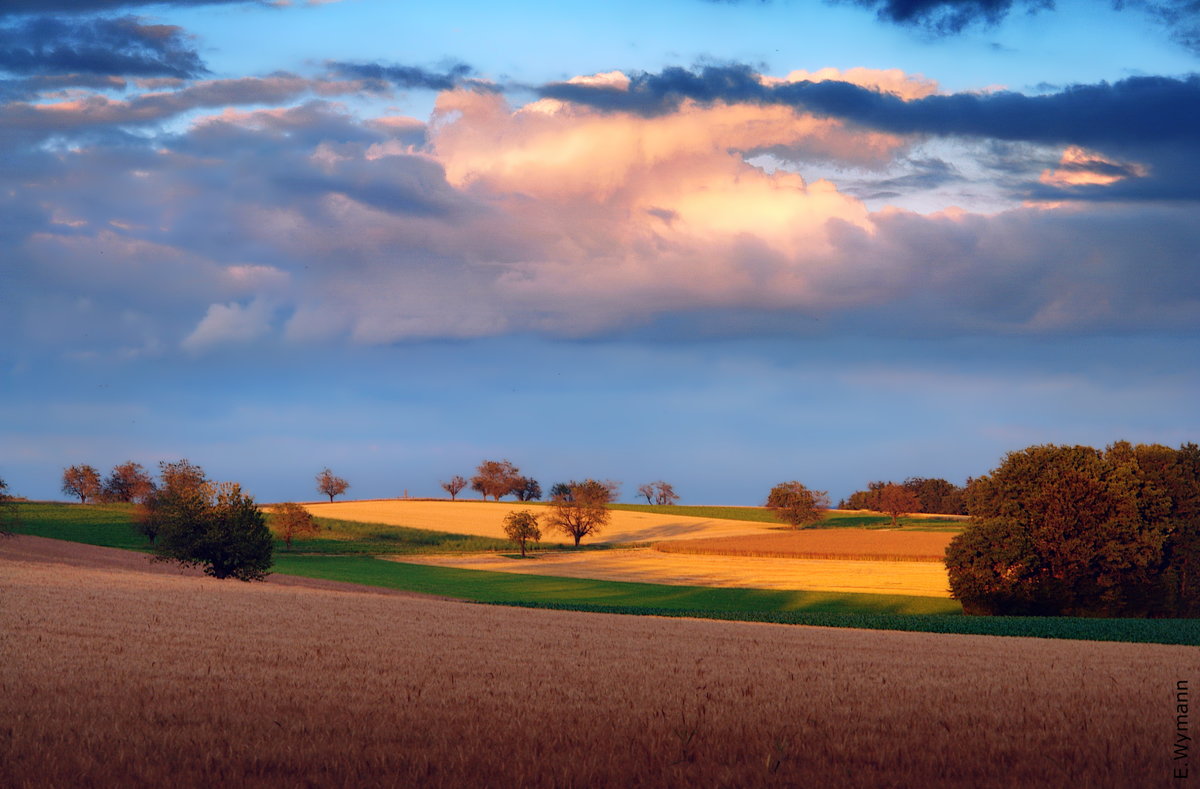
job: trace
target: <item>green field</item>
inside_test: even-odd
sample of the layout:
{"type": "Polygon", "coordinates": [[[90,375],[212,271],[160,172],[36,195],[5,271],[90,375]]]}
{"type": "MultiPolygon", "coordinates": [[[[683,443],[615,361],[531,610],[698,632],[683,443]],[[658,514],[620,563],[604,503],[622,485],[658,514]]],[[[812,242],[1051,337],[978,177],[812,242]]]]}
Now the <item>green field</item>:
{"type": "MultiPolygon", "coordinates": [[[[371,555],[481,549],[482,538],[382,525],[327,521],[328,534],[296,543],[291,553],[276,549],[274,572],[431,594],[483,603],[636,615],[677,616],[779,623],[932,632],[1200,645],[1200,620],[1154,620],[963,616],[957,601],[926,597],[661,585],[526,575],[407,564],[375,558],[371,555]]],[[[19,533],[129,550],[149,551],[146,540],[133,529],[133,507],[126,505],[19,504],[19,533]]],[[[511,549],[507,542],[487,540],[503,549],[511,549]]]]}

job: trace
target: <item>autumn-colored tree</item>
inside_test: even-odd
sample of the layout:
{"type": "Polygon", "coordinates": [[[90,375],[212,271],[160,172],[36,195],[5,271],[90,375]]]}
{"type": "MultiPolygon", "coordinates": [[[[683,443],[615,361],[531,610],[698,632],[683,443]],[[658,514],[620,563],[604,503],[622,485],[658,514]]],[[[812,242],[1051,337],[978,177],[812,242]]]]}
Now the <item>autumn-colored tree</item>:
{"type": "Polygon", "coordinates": [[[476,474],[471,481],[471,486],[485,498],[492,495],[497,502],[503,496],[512,493],[522,477],[518,469],[509,460],[495,461],[485,460],[478,465],[476,474]]]}
{"type": "Polygon", "coordinates": [[[527,510],[509,512],[504,519],[504,530],[509,539],[519,546],[522,557],[526,557],[526,545],[531,541],[537,543],[541,538],[541,533],[538,523],[538,516],[527,510]]]}
{"type": "Polygon", "coordinates": [[[772,510],[777,518],[795,528],[800,528],[820,521],[829,507],[828,496],[825,491],[811,490],[798,481],[779,483],[770,490],[765,506],[772,510]]]}
{"type": "Polygon", "coordinates": [[[151,543],[155,543],[166,514],[174,503],[188,499],[204,499],[212,496],[212,486],[202,468],[184,459],[171,463],[164,461],[159,462],[160,480],[158,487],[154,487],[143,497],[134,523],[135,529],[144,535],[151,543]]]}
{"type": "Polygon", "coordinates": [[[647,504],[668,505],[675,504],[679,498],[670,484],[660,480],[660,481],[644,484],[638,487],[637,492],[639,496],[644,496],[647,500],[647,504]]]}
{"type": "Polygon", "coordinates": [[[848,497],[839,502],[839,508],[845,509],[860,510],[880,511],[879,502],[879,491],[889,483],[882,481],[873,481],[868,483],[867,489],[854,492],[848,497]]]}
{"type": "Polygon", "coordinates": [[[329,497],[330,503],[332,503],[336,495],[341,495],[351,486],[345,479],[338,477],[327,467],[320,472],[316,477],[317,488],[319,492],[329,497]]]}
{"type": "Polygon", "coordinates": [[[921,505],[920,501],[912,491],[901,485],[894,483],[888,483],[879,490],[877,510],[890,516],[892,528],[898,527],[900,519],[920,510],[921,505]]]}
{"type": "Polygon", "coordinates": [[[275,507],[271,517],[271,521],[278,535],[284,541],[287,550],[291,549],[293,539],[306,535],[319,533],[320,527],[311,514],[302,506],[293,502],[285,502],[275,507]]]}
{"type": "Polygon", "coordinates": [[[68,495],[79,497],[81,503],[86,503],[90,499],[98,498],[102,491],[101,477],[96,469],[89,465],[75,465],[64,469],[62,477],[62,492],[68,495]]]}
{"type": "Polygon", "coordinates": [[[132,461],[114,466],[103,486],[103,498],[108,501],[119,502],[141,502],[153,492],[155,486],[153,481],[140,464],[132,461]]]}
{"type": "Polygon", "coordinates": [[[520,477],[515,484],[511,492],[516,496],[519,501],[525,502],[542,499],[542,490],[539,482],[531,477],[520,477]]]}
{"type": "Polygon", "coordinates": [[[964,489],[944,479],[932,478],[910,477],[904,481],[903,486],[914,494],[919,501],[920,507],[912,512],[942,514],[965,514],[964,489]]]}
{"type": "Polygon", "coordinates": [[[467,485],[467,481],[460,475],[455,475],[448,481],[440,483],[442,488],[446,490],[452,497],[452,501],[456,499],[457,494],[463,490],[467,485]]]}
{"type": "Polygon", "coordinates": [[[610,522],[611,514],[607,505],[614,497],[614,483],[588,479],[582,482],[565,483],[568,492],[555,495],[552,499],[552,506],[547,525],[573,538],[577,548],[582,538],[597,533],[610,522]]]}
{"type": "Polygon", "coordinates": [[[1083,446],[1036,446],[1008,454],[998,468],[968,485],[967,496],[971,522],[951,543],[945,556],[951,589],[968,613],[1127,616],[1192,616],[1200,606],[1200,572],[1195,553],[1200,544],[1200,451],[1193,443],[1175,450],[1159,445],[1134,445],[1120,441],[1102,451],[1083,446]]]}

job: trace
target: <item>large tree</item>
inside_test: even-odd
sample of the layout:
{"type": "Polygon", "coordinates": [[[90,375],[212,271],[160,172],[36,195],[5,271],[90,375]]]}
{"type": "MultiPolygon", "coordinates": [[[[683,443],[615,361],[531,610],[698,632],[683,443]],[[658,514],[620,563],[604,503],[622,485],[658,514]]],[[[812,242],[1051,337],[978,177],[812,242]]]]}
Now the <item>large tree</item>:
{"type": "Polygon", "coordinates": [[[336,495],[342,495],[351,485],[344,479],[336,476],[329,468],[324,468],[316,477],[317,488],[319,492],[329,497],[330,503],[332,503],[336,495]]]}
{"type": "Polygon", "coordinates": [[[519,483],[522,477],[517,467],[507,460],[497,461],[484,460],[476,469],[476,474],[471,480],[471,486],[485,498],[491,495],[497,502],[503,496],[512,493],[519,483]]]}
{"type": "Polygon", "coordinates": [[[206,574],[218,578],[234,578],[247,581],[263,579],[272,565],[272,539],[264,516],[251,497],[243,493],[237,483],[210,483],[198,468],[188,464],[189,475],[164,476],[164,483],[147,503],[148,516],[155,524],[155,552],[158,558],[201,567],[206,574]],[[197,481],[191,472],[199,472],[202,481],[197,481]]]}
{"type": "Polygon", "coordinates": [[[966,492],[971,520],[964,532],[952,541],[945,556],[951,589],[968,613],[1125,616],[1182,615],[1200,603],[1194,555],[1200,523],[1200,450],[1189,444],[1176,451],[1160,445],[1134,445],[1120,441],[1102,451],[1090,447],[1043,445],[1008,454],[994,472],[973,481],[966,492]]]}
{"type": "Polygon", "coordinates": [[[155,487],[153,480],[140,464],[133,461],[128,461],[114,467],[105,481],[103,488],[103,496],[107,501],[122,502],[140,502],[145,500],[153,491],[155,487]]]}
{"type": "Polygon", "coordinates": [[[912,511],[937,514],[965,514],[964,489],[944,479],[934,478],[910,477],[904,481],[903,486],[914,494],[920,502],[920,508],[912,511]]]}
{"type": "Polygon", "coordinates": [[[135,522],[135,529],[144,535],[151,543],[155,543],[165,517],[173,503],[187,499],[202,499],[212,496],[213,487],[202,468],[185,459],[174,462],[159,461],[160,482],[142,500],[135,522]]]}
{"type": "Polygon", "coordinates": [[[829,506],[828,496],[827,492],[809,489],[797,480],[778,484],[770,490],[765,506],[772,510],[777,518],[795,528],[801,528],[815,523],[821,520],[829,506]]]}
{"type": "Polygon", "coordinates": [[[614,496],[613,483],[589,479],[582,481],[565,483],[566,492],[560,492],[552,497],[552,506],[546,525],[574,538],[574,546],[578,547],[583,537],[596,534],[610,522],[611,514],[607,506],[614,496]]]}
{"type": "Polygon", "coordinates": [[[527,510],[509,512],[504,519],[504,530],[508,538],[519,546],[522,558],[526,556],[526,549],[529,542],[538,542],[541,538],[541,533],[538,523],[538,516],[527,510]]]}
{"type": "Polygon", "coordinates": [[[90,499],[95,499],[99,497],[102,491],[102,484],[99,472],[93,467],[89,465],[74,465],[64,469],[62,476],[62,490],[65,494],[78,497],[81,503],[86,503],[90,499]]]}

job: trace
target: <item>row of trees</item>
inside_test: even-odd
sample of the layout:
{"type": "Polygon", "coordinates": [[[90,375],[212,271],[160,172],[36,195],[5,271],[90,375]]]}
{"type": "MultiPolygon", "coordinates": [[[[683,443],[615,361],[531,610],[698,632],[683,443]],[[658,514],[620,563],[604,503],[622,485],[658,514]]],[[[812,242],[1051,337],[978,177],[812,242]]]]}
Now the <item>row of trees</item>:
{"type": "MultiPolygon", "coordinates": [[[[476,474],[468,480],[459,474],[439,484],[455,501],[458,494],[469,486],[484,498],[491,497],[497,501],[510,494],[522,502],[540,500],[544,497],[540,482],[530,477],[524,476],[514,464],[507,460],[496,461],[484,460],[476,469],[476,474]]],[[[661,504],[675,504],[679,498],[671,485],[663,481],[644,484],[638,488],[639,495],[646,496],[648,503],[661,504]]],[[[575,496],[571,487],[583,484],[572,481],[554,484],[549,491],[551,501],[570,500],[575,496]]],[[[609,493],[608,501],[616,501],[620,486],[618,482],[608,480],[601,483],[609,493]]]]}
{"type": "Polygon", "coordinates": [[[65,494],[74,497],[78,497],[81,503],[92,501],[115,502],[142,502],[155,490],[155,482],[140,464],[133,461],[128,461],[114,466],[107,478],[102,478],[99,471],[91,465],[73,465],[63,470],[61,491],[65,494]]]}
{"type": "Polygon", "coordinates": [[[951,589],[968,613],[1088,616],[1200,616],[1200,447],[1189,443],[1178,448],[1117,442],[1101,451],[1087,446],[1040,445],[1007,454],[998,468],[968,485],[965,498],[971,519],[966,529],[952,541],[945,556],[951,589]]]}
{"type": "Polygon", "coordinates": [[[903,514],[920,513],[945,514],[966,514],[966,489],[941,478],[910,477],[902,483],[879,481],[870,482],[866,490],[857,491],[839,502],[839,508],[868,510],[890,513],[898,508],[903,514]]]}

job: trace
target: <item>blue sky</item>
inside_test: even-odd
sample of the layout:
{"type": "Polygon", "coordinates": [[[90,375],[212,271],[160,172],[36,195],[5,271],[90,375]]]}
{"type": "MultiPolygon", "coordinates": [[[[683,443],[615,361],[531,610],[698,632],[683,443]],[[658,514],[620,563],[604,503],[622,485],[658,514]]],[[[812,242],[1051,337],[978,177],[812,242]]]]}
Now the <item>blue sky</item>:
{"type": "Polygon", "coordinates": [[[1183,2],[1021,4],[1017,2],[738,2],[441,4],[435,7],[360,0],[315,4],[13,0],[0,10],[0,333],[0,474],[18,495],[54,499],[64,465],[190,459],[266,501],[315,498],[313,476],[326,465],[351,481],[351,496],[439,495],[438,482],[488,459],[508,458],[544,484],[588,476],[621,480],[627,501],[640,483],[665,478],[688,503],[758,504],[773,483],[795,478],[840,498],[874,480],[936,475],[960,483],[1030,443],[1194,442],[1198,431],[1200,283],[1196,270],[1200,121],[1200,22],[1183,2]]]}

